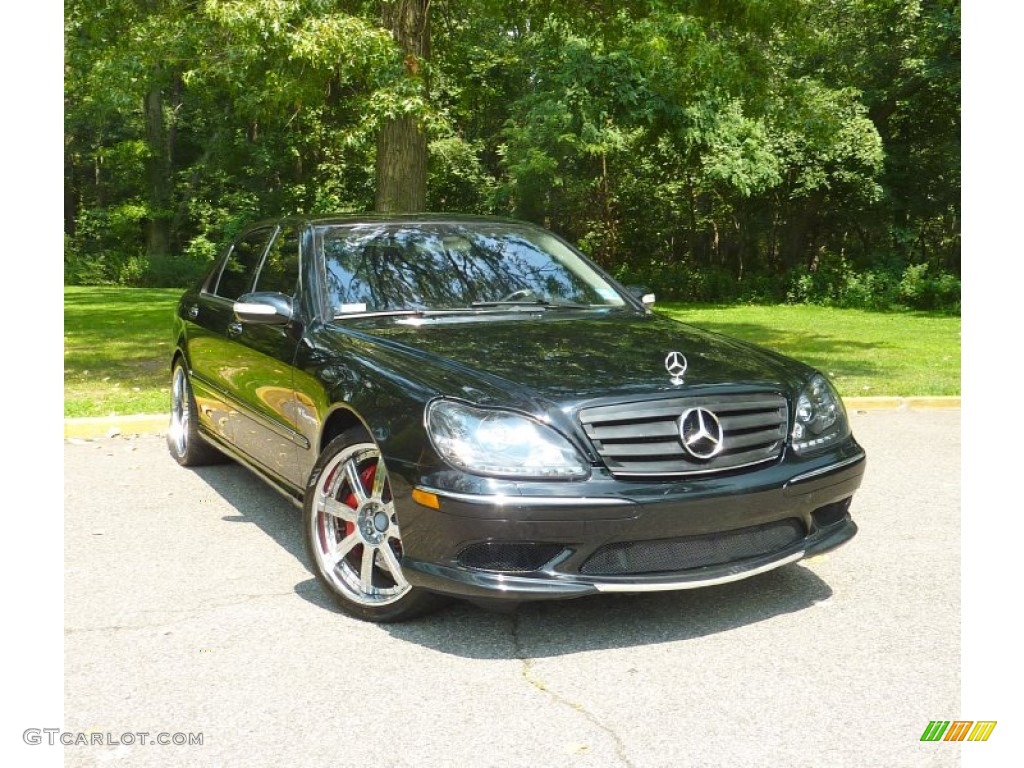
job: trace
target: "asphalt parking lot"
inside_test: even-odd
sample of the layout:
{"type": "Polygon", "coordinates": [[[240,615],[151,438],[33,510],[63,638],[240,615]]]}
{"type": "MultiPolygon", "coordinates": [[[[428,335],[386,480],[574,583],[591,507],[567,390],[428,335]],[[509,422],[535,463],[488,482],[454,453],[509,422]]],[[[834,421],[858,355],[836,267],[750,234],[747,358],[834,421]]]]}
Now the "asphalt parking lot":
{"type": "Polygon", "coordinates": [[[185,470],[169,459],[161,436],[122,437],[65,441],[65,706],[64,730],[105,736],[103,744],[65,746],[65,765],[198,766],[633,766],[959,766],[960,751],[985,745],[920,742],[929,720],[960,716],[960,410],[854,412],[853,430],[868,452],[867,478],[852,507],[861,532],[850,544],[828,555],[736,583],[697,591],[610,596],[523,606],[514,614],[497,614],[461,602],[416,623],[379,627],[350,619],[332,609],[306,567],[298,511],[237,464],[185,470]],[[125,734],[201,734],[202,744],[155,745],[125,734]]]}

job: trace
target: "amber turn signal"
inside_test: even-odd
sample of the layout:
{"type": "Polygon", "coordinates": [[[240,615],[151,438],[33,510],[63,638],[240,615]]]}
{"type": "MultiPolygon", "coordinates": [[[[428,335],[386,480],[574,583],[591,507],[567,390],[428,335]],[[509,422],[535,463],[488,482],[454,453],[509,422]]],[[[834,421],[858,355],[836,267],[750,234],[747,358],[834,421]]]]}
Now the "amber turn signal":
{"type": "Polygon", "coordinates": [[[432,509],[439,510],[440,506],[438,497],[435,494],[427,492],[418,488],[414,488],[411,495],[412,495],[413,500],[422,505],[432,509]]]}

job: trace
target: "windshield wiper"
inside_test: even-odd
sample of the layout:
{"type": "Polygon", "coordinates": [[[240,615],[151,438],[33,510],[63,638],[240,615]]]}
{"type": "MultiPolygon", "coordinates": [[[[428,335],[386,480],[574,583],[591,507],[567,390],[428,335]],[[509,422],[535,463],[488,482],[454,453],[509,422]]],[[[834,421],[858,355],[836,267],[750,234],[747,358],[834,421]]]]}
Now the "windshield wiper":
{"type": "Polygon", "coordinates": [[[560,300],[534,299],[528,299],[524,300],[509,300],[477,301],[472,303],[470,307],[477,308],[486,308],[519,307],[530,309],[536,308],[573,309],[592,309],[593,305],[584,304],[560,300]]]}
{"type": "Polygon", "coordinates": [[[515,309],[521,311],[531,311],[553,309],[594,309],[595,305],[590,305],[559,300],[531,299],[533,300],[502,300],[474,302],[468,307],[436,309],[399,309],[349,312],[335,313],[334,320],[342,320],[364,318],[397,317],[428,317],[468,313],[475,310],[498,309],[515,309]]]}
{"type": "Polygon", "coordinates": [[[414,316],[423,317],[455,313],[467,311],[463,309],[438,309],[434,310],[428,309],[395,309],[391,310],[381,310],[357,312],[353,312],[335,313],[334,320],[345,319],[368,318],[400,316],[414,316]]]}

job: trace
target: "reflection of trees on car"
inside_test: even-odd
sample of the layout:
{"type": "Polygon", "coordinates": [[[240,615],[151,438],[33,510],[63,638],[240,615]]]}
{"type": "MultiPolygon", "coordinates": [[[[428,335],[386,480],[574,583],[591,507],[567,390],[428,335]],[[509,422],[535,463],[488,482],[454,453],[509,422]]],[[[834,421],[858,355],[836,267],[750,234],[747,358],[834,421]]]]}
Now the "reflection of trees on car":
{"type": "Polygon", "coordinates": [[[572,263],[560,260],[558,250],[544,248],[546,236],[530,237],[499,227],[485,231],[471,231],[456,226],[424,224],[413,228],[396,226],[338,227],[326,229],[321,234],[330,295],[334,306],[365,304],[369,310],[449,308],[469,306],[478,302],[511,300],[514,296],[526,302],[556,299],[583,304],[604,304],[609,300],[572,269],[572,263]]]}

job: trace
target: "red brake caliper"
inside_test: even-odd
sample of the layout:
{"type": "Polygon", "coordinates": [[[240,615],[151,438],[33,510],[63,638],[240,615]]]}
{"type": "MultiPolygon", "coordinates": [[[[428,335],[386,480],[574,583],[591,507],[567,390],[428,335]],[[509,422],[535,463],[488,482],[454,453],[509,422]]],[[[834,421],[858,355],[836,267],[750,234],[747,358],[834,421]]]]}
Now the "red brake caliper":
{"type": "MultiPolygon", "coordinates": [[[[372,462],[358,474],[364,489],[372,489],[375,476],[376,466],[376,462],[372,462]]],[[[353,510],[357,508],[357,503],[354,491],[350,488],[350,493],[343,499],[343,503],[350,507],[353,510]]],[[[344,536],[348,536],[353,532],[355,527],[353,522],[345,521],[344,536]]]]}

